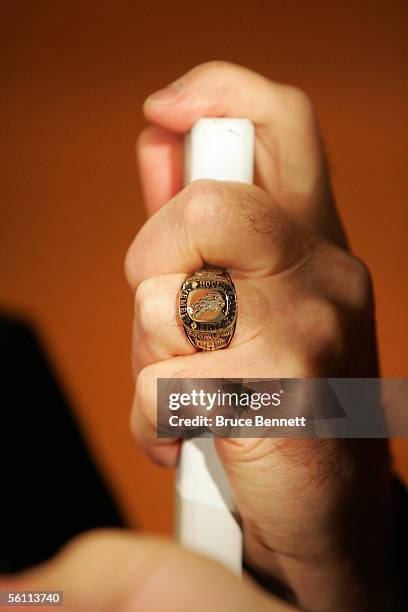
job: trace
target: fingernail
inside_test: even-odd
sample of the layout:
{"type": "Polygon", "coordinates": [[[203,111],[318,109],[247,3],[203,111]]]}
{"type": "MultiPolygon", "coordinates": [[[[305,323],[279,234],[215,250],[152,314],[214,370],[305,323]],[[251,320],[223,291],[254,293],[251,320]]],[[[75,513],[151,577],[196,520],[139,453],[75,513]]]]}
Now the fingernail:
{"type": "Polygon", "coordinates": [[[162,89],[150,95],[146,100],[146,102],[151,103],[167,103],[172,101],[175,99],[182,89],[184,84],[183,81],[180,79],[173,82],[165,88],[162,89]]]}

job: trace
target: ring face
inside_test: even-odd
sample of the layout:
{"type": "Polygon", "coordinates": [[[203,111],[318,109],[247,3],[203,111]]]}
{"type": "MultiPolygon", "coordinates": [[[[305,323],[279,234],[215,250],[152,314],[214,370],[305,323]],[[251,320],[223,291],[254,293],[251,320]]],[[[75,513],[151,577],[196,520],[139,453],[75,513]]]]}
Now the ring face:
{"type": "Polygon", "coordinates": [[[179,315],[185,330],[188,339],[198,350],[215,350],[226,347],[231,340],[235,329],[237,314],[237,299],[234,285],[228,274],[221,270],[209,270],[203,269],[187,277],[182,286],[179,295],[179,315]]]}
{"type": "Polygon", "coordinates": [[[187,312],[192,320],[203,323],[208,322],[212,322],[224,319],[226,315],[227,309],[228,299],[222,290],[198,288],[200,289],[193,289],[189,293],[187,299],[187,312]]]}

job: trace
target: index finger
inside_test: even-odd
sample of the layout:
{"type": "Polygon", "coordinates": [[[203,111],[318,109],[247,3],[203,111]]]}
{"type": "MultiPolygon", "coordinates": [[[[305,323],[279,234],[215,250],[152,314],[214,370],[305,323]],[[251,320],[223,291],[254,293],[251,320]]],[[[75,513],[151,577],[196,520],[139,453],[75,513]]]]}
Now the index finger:
{"type": "Polygon", "coordinates": [[[138,143],[138,157],[142,181],[149,211],[154,212],[175,195],[181,184],[181,164],[160,163],[163,159],[163,152],[167,151],[167,159],[181,159],[182,140],[174,137],[187,132],[199,118],[207,116],[246,117],[253,121],[256,131],[255,160],[255,183],[270,193],[277,202],[290,213],[293,219],[343,246],[345,239],[332,198],[326,160],[312,103],[306,94],[298,88],[275,82],[247,68],[226,62],[208,62],[192,69],[168,87],[148,97],[144,105],[144,112],[148,120],[161,128],[160,139],[149,126],[138,143]],[[170,189],[161,188],[153,193],[151,187],[154,183],[168,185],[170,189]]]}
{"type": "Polygon", "coordinates": [[[218,267],[227,268],[236,275],[249,278],[272,275],[291,268],[308,258],[316,248],[318,242],[313,235],[293,223],[285,211],[262,190],[252,185],[232,182],[202,180],[192,182],[142,227],[129,249],[125,261],[125,272],[130,285],[135,290],[144,279],[164,274],[194,272],[206,263],[218,267]]]}

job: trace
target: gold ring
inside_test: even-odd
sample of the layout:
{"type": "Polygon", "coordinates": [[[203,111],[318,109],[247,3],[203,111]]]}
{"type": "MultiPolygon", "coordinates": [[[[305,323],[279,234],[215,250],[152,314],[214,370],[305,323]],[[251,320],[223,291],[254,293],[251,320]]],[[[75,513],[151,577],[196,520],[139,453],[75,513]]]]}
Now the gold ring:
{"type": "Polygon", "coordinates": [[[230,343],[235,331],[237,316],[237,295],[232,279],[225,269],[205,267],[187,276],[184,281],[179,293],[179,315],[187,337],[191,344],[198,350],[204,350],[208,351],[226,348],[230,343]]]}

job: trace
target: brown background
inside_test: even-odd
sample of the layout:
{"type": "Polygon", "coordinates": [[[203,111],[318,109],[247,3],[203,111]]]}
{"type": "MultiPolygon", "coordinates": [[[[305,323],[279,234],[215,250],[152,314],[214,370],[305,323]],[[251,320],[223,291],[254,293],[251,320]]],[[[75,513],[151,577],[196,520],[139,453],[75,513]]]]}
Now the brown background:
{"type": "MultiPolygon", "coordinates": [[[[128,434],[128,416],[132,393],[129,354],[132,301],[122,274],[122,262],[129,243],[144,219],[133,157],[134,141],[143,124],[141,105],[144,97],[197,63],[210,59],[227,59],[249,66],[277,80],[295,83],[308,91],[317,106],[330,157],[336,194],[356,252],[370,264],[376,285],[379,335],[384,376],[407,375],[407,349],[408,243],[406,235],[408,217],[407,150],[407,3],[403,1],[302,1],[166,2],[83,2],[45,0],[1,2],[1,57],[3,149],[1,159],[2,172],[0,305],[30,315],[36,322],[74,404],[93,451],[130,518],[149,530],[170,531],[172,516],[172,474],[148,464],[128,434]]],[[[408,448],[405,440],[394,443],[398,466],[408,477],[408,448]]]]}

